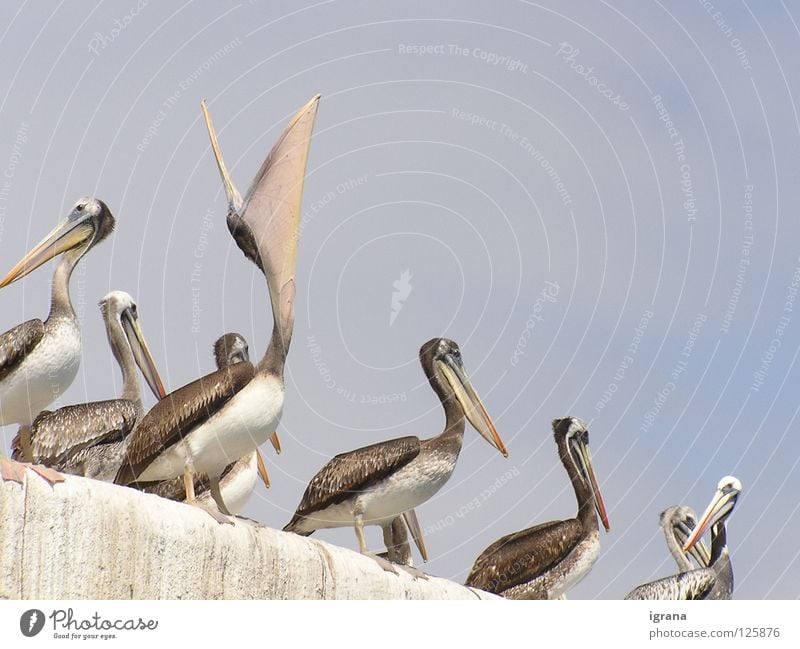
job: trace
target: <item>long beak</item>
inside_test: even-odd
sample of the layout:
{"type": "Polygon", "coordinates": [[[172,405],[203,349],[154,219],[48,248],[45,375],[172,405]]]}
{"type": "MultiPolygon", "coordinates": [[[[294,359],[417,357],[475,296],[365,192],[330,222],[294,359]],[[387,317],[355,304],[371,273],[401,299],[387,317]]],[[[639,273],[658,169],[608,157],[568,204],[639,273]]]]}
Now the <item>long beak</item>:
{"type": "MultiPolygon", "coordinates": [[[[709,551],[703,540],[698,540],[688,551],[700,567],[708,567],[711,561],[709,551]]],[[[683,522],[679,522],[675,527],[675,535],[681,548],[692,534],[696,526],[683,522]]]]}
{"type": "Polygon", "coordinates": [[[411,533],[413,539],[420,553],[424,562],[428,562],[428,556],[423,533],[418,520],[414,509],[411,509],[403,514],[403,518],[411,533]]]}
{"type": "Polygon", "coordinates": [[[234,184],[224,162],[218,142],[216,133],[206,102],[203,98],[201,105],[212,148],[227,196],[230,210],[240,213],[243,203],[243,199],[234,184]]]}
{"type": "Polygon", "coordinates": [[[276,431],[271,434],[270,441],[274,448],[277,454],[280,454],[282,450],[280,441],[278,435],[276,431]]]}
{"type": "Polygon", "coordinates": [[[92,232],[92,227],[85,221],[71,222],[65,219],[57,227],[22,258],[0,282],[0,289],[28,274],[59,254],[76,247],[85,242],[92,232]]]}
{"type": "Polygon", "coordinates": [[[604,502],[600,492],[593,467],[593,464],[588,445],[578,440],[578,444],[581,456],[593,495],[596,510],[601,519],[606,532],[610,532],[610,527],[604,502]]]}
{"type": "Polygon", "coordinates": [[[504,457],[508,457],[508,452],[479,397],[471,383],[464,367],[460,360],[447,353],[444,361],[437,361],[441,370],[451,387],[467,418],[471,424],[488,442],[502,453],[504,457]]]}
{"type": "Polygon", "coordinates": [[[269,477],[263,458],[258,450],[256,450],[257,466],[258,473],[265,486],[268,490],[271,486],[269,477]]]}
{"type": "Polygon", "coordinates": [[[693,532],[684,545],[683,552],[688,552],[698,541],[709,526],[715,523],[730,512],[729,503],[738,496],[738,492],[724,492],[718,489],[693,532]]]}
{"type": "Polygon", "coordinates": [[[166,392],[152,356],[146,342],[137,317],[132,314],[129,309],[122,313],[121,321],[135,360],[153,394],[160,400],[166,396],[166,392]]]}

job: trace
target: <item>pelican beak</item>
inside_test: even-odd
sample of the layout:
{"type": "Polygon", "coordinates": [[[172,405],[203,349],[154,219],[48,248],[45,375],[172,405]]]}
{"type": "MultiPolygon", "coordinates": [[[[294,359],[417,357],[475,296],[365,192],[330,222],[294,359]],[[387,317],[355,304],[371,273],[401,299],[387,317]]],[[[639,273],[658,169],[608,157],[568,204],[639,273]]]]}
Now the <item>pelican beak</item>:
{"type": "Polygon", "coordinates": [[[243,204],[243,200],[233,182],[225,164],[219,146],[215,129],[208,110],[206,101],[203,98],[201,105],[212,148],[226,193],[229,205],[229,209],[233,212],[239,213],[243,204]]]}
{"type": "Polygon", "coordinates": [[[68,218],[63,221],[48,235],[23,257],[0,282],[0,288],[4,287],[25,276],[48,261],[62,253],[78,247],[84,243],[92,236],[93,227],[89,221],[89,214],[78,213],[79,219],[74,218],[77,212],[73,211],[68,218]]]}
{"type": "Polygon", "coordinates": [[[268,490],[271,486],[269,477],[263,458],[258,450],[256,450],[257,467],[258,473],[262,481],[268,490]]]}
{"type": "Polygon", "coordinates": [[[605,506],[596,478],[590,451],[587,443],[576,437],[574,441],[577,446],[584,476],[588,481],[593,494],[596,510],[602,522],[606,532],[610,532],[610,527],[605,506]]]}
{"type": "Polygon", "coordinates": [[[163,399],[167,394],[164,387],[138,321],[138,316],[129,309],[125,309],[121,315],[122,326],[136,362],[142,373],[148,385],[158,400],[163,399]]]}
{"type": "Polygon", "coordinates": [[[502,453],[503,457],[508,457],[508,452],[493,423],[474,388],[471,383],[461,360],[450,354],[446,354],[443,360],[436,360],[439,368],[451,387],[469,422],[489,443],[502,453]]]}
{"type": "MultiPolygon", "coordinates": [[[[702,540],[698,540],[688,551],[700,567],[709,567],[711,560],[709,550],[702,540]]],[[[676,535],[681,548],[693,532],[695,526],[687,521],[679,523],[676,528],[676,535]]]]}
{"type": "Polygon", "coordinates": [[[408,528],[424,562],[428,562],[428,556],[423,533],[414,509],[411,509],[403,514],[403,517],[408,528]]]}
{"type": "Polygon", "coordinates": [[[277,454],[280,454],[282,450],[280,441],[278,435],[276,431],[271,434],[270,441],[274,448],[277,454]]]}
{"type": "Polygon", "coordinates": [[[706,529],[727,517],[733,509],[740,492],[736,489],[717,489],[716,493],[702,516],[692,534],[681,549],[685,553],[692,549],[702,536],[706,529]]]}

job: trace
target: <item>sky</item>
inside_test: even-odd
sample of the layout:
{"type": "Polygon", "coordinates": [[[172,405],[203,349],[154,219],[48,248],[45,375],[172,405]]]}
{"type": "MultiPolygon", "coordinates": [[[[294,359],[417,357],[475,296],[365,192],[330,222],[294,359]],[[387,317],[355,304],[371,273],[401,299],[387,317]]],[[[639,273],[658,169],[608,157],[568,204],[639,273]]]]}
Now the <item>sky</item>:
{"type": "MultiPolygon", "coordinates": [[[[552,439],[551,419],[574,414],[589,424],[592,455],[611,524],[595,567],[569,597],[618,599],[642,582],[676,572],[658,529],[658,512],[677,503],[703,511],[723,475],[738,476],[744,488],[727,530],[739,599],[800,597],[800,535],[798,407],[800,335],[800,276],[798,68],[800,5],[787,2],[455,2],[275,2],[161,3],[126,0],[85,5],[9,3],[0,35],[0,258],[4,273],[86,194],[104,199],[118,220],[114,235],[87,255],[72,278],[72,299],[83,326],[84,350],[80,374],[55,406],[112,398],[122,389],[96,304],[109,290],[127,290],[137,299],[142,326],[168,390],[213,371],[211,344],[227,330],[243,333],[258,359],[273,327],[265,281],[236,248],[224,225],[226,202],[201,117],[200,100],[208,100],[228,166],[243,192],[290,116],[314,94],[322,94],[307,171],[298,263],[297,317],[287,368],[281,456],[264,447],[273,488],[258,486],[244,514],[278,529],[289,520],[310,478],[334,454],[404,434],[431,437],[442,431],[443,413],[416,360],[421,343],[442,335],[458,341],[468,371],[511,454],[506,460],[469,428],[456,470],[444,489],[417,510],[431,555],[425,571],[463,582],[477,554],[500,536],[541,522],[575,516],[575,498],[552,439]]],[[[48,312],[50,266],[1,291],[0,331],[48,312]]],[[[317,532],[317,538],[357,549],[352,529],[317,532]]],[[[380,530],[370,528],[367,543],[380,550],[380,530]]],[[[2,429],[5,450],[16,430],[2,429]]]]}

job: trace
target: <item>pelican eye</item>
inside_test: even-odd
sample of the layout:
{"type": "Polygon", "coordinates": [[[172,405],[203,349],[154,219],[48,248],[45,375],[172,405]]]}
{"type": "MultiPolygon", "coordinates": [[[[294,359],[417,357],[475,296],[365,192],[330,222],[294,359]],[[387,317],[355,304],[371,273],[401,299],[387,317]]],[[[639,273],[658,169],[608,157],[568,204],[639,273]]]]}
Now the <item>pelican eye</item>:
{"type": "Polygon", "coordinates": [[[83,204],[77,204],[75,209],[80,212],[81,211],[84,209],[85,205],[83,204]]]}

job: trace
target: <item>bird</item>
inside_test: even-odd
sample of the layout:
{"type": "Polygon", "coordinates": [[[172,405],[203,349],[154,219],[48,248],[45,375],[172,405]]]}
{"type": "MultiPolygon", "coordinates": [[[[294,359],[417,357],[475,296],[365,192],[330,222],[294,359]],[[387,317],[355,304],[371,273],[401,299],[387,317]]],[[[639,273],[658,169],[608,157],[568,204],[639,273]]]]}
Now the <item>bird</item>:
{"type": "Polygon", "coordinates": [[[707,566],[685,571],[671,576],[662,578],[639,586],[626,595],[625,600],[685,600],[730,599],[733,591],[733,575],[729,552],[727,548],[726,521],[733,511],[742,488],[740,481],[732,476],[726,476],[719,483],[715,495],[694,529],[681,548],[684,553],[691,551],[697,546],[705,530],[710,526],[712,531],[711,550],[707,566]]]}
{"type": "MultiPolygon", "coordinates": [[[[61,407],[54,411],[43,411],[34,420],[30,427],[28,441],[33,462],[66,473],[106,481],[113,480],[123,458],[128,437],[144,414],[140,384],[136,367],[140,369],[148,385],[157,399],[164,398],[166,392],[140,326],[137,304],[127,292],[113,291],[106,295],[99,303],[112,353],[121,370],[123,382],[120,398],[61,407]]],[[[11,458],[18,460],[23,458],[23,437],[20,431],[12,443],[14,450],[11,458]]]]}
{"type": "MultiPolygon", "coordinates": [[[[69,283],[74,268],[86,253],[110,235],[115,225],[115,220],[107,205],[97,198],[84,197],[78,200],[63,221],[16,264],[0,282],[2,288],[24,277],[54,257],[62,255],[53,274],[50,311],[46,320],[34,319],[25,322],[0,335],[0,426],[15,423],[21,426],[23,451],[29,449],[28,428],[36,416],[66,391],[73,381],[79,369],[82,348],[79,322],[70,300],[69,283]]],[[[0,474],[4,479],[22,482],[25,467],[0,456],[0,474]]],[[[52,483],[63,479],[58,473],[44,468],[32,466],[33,470],[52,483]]]]}
{"type": "Polygon", "coordinates": [[[693,509],[688,506],[672,506],[663,511],[659,517],[660,527],[665,537],[668,550],[675,561],[679,570],[684,571],[692,570],[696,567],[702,568],[708,566],[710,562],[710,556],[706,546],[700,539],[689,552],[689,557],[682,549],[685,542],[689,539],[697,524],[697,518],[693,509]],[[695,563],[690,560],[690,555],[695,563]]]}
{"type": "MultiPolygon", "coordinates": [[[[319,100],[318,94],[295,114],[268,155],[240,206],[230,211],[227,217],[229,230],[245,256],[263,272],[267,281],[274,321],[272,334],[264,355],[257,365],[240,362],[201,378],[171,393],[147,413],[131,437],[125,460],[114,482],[123,485],[171,479],[183,475],[188,502],[199,505],[193,493],[194,473],[207,473],[212,496],[221,515],[205,508],[221,524],[229,513],[220,493],[219,480],[228,464],[251,453],[273,435],[282,414],[284,399],[284,369],[294,323],[295,275],[303,183],[313,127],[319,100]]],[[[222,159],[218,156],[220,172],[224,170],[222,159]]],[[[232,186],[226,171],[222,177],[232,186]]]]}
{"type": "MultiPolygon", "coordinates": [[[[220,492],[230,512],[235,515],[239,514],[249,499],[259,476],[268,489],[270,485],[269,476],[259,451],[255,451],[228,465],[223,472],[220,481],[220,492]]],[[[239,333],[226,333],[215,342],[213,348],[215,360],[218,370],[240,362],[249,362],[249,349],[246,339],[239,333]]],[[[153,493],[165,498],[183,502],[187,496],[184,483],[182,478],[176,478],[171,480],[140,484],[138,488],[147,493],[153,493]]],[[[209,508],[214,503],[210,495],[210,487],[207,476],[198,473],[194,478],[194,487],[195,497],[209,508]]]]}
{"type": "Polygon", "coordinates": [[[607,533],[610,529],[605,507],[597,482],[588,445],[589,435],[587,426],[580,418],[570,416],[552,421],[552,428],[561,461],[571,481],[578,504],[577,518],[548,522],[502,537],[484,550],[475,562],[464,584],[512,599],[558,599],[587,575],[598,557],[600,546],[597,518],[598,514],[607,533]]]}
{"type": "Polygon", "coordinates": [[[444,432],[435,437],[423,440],[415,436],[402,437],[374,444],[335,456],[311,480],[294,515],[283,530],[307,536],[319,529],[350,526],[354,527],[361,553],[376,559],[384,570],[395,572],[394,568],[368,551],[363,529],[367,525],[378,525],[383,528],[386,542],[392,537],[391,527],[395,518],[414,509],[435,495],[452,475],[462,447],[466,419],[494,447],[507,457],[509,453],[467,375],[458,345],[448,338],[435,338],[422,345],[419,354],[421,364],[431,386],[440,400],[445,414],[444,432]]]}

